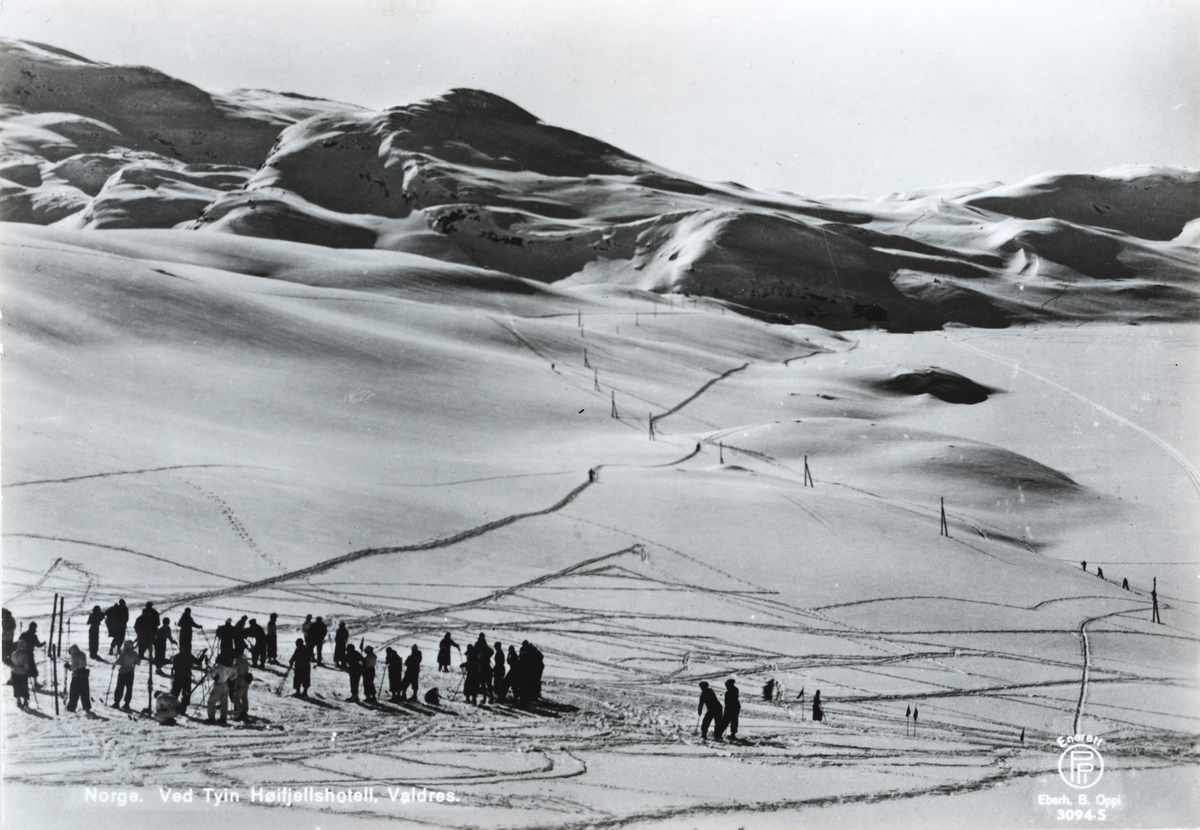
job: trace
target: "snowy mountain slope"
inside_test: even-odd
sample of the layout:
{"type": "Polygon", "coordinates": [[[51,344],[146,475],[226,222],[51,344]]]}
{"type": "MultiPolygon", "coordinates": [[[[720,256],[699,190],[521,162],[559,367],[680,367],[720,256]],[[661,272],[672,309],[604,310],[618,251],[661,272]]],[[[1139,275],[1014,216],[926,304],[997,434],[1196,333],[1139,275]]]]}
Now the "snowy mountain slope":
{"type": "Polygon", "coordinates": [[[249,90],[213,95],[149,69],[101,65],[44,46],[7,41],[0,98],[6,109],[0,170],[0,215],[10,220],[79,228],[179,227],[312,243],[329,247],[395,249],[547,282],[596,283],[710,297],[788,321],[843,328],[935,329],[948,322],[994,327],[1018,321],[1194,319],[1199,255],[1183,226],[1200,216],[1200,172],[1129,166],[1098,174],[1045,175],[1013,186],[944,188],[868,201],[755,192],[736,184],[703,183],[655,166],[595,139],[544,123],[511,102],[483,90],[457,89],[435,99],[376,112],[314,99],[249,90]]]}

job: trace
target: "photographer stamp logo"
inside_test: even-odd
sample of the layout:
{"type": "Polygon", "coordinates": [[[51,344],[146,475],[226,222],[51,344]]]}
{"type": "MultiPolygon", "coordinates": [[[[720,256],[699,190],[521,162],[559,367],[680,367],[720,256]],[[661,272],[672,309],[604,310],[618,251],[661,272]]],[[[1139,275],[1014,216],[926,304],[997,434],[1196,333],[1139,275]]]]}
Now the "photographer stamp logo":
{"type": "Polygon", "coordinates": [[[1064,748],[1059,757],[1058,770],[1063,782],[1075,789],[1088,789],[1096,785],[1101,779],[1104,769],[1103,757],[1098,748],[1104,740],[1090,735],[1075,735],[1059,738],[1057,743],[1064,748]]]}

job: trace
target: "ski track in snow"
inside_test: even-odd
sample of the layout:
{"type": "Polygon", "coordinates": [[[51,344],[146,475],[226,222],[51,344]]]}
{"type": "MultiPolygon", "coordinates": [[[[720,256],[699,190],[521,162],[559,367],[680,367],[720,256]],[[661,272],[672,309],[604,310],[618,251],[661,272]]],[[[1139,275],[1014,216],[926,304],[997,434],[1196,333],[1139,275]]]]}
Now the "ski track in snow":
{"type": "MultiPolygon", "coordinates": [[[[821,671],[844,669],[910,683],[912,690],[897,694],[857,687],[843,677],[829,684],[845,691],[826,703],[833,723],[821,727],[822,732],[771,732],[795,720],[792,706],[756,704],[751,687],[744,687],[744,707],[751,716],[779,718],[780,727],[767,726],[758,745],[726,747],[760,763],[778,762],[767,750],[822,751],[825,764],[847,752],[841,763],[889,763],[896,749],[857,745],[854,736],[874,734],[883,723],[897,730],[906,724],[880,704],[987,697],[1061,711],[1064,701],[1052,691],[1078,684],[1079,694],[1074,709],[1074,728],[1077,732],[1090,684],[1147,682],[1148,676],[1106,669],[1097,678],[1087,627],[1098,620],[1132,614],[1132,609],[1086,617],[1075,632],[1081,642],[1082,678],[1034,679],[1009,684],[987,674],[953,667],[945,661],[962,656],[1022,661],[1056,669],[1074,668],[1066,663],[998,649],[951,648],[943,644],[920,645],[920,636],[997,633],[968,628],[926,631],[873,630],[849,624],[829,614],[839,609],[875,603],[932,600],[994,606],[1036,612],[1053,603],[1114,599],[1098,595],[1056,597],[1025,607],[943,596],[882,597],[811,608],[796,607],[778,599],[775,592],[749,582],[682,551],[618,528],[559,512],[591,486],[585,481],[549,508],[513,514],[461,532],[417,544],[362,549],[269,578],[176,597],[162,604],[162,609],[248,594],[270,588],[312,597],[335,596],[343,604],[373,612],[352,622],[379,638],[409,623],[421,631],[448,626],[459,628],[493,627],[476,616],[482,610],[498,615],[495,627],[575,637],[576,642],[614,645],[629,656],[614,662],[550,647],[542,649],[563,668],[582,667],[585,672],[606,672],[618,675],[612,692],[591,685],[584,700],[593,705],[582,712],[556,712],[552,702],[530,711],[498,705],[482,710],[449,700],[436,709],[417,704],[366,706],[311,700],[313,714],[289,725],[264,719],[250,727],[216,731],[189,725],[171,747],[162,747],[165,762],[201,767],[210,781],[236,786],[250,779],[264,784],[262,772],[273,764],[295,763],[332,783],[374,783],[383,779],[378,773],[351,773],[337,764],[343,753],[357,752],[383,762],[427,764],[434,771],[457,765],[461,771],[413,777],[414,782],[488,785],[585,776],[589,768],[581,753],[596,750],[616,756],[628,747],[642,754],[673,756],[687,731],[688,720],[664,730],[660,722],[610,720],[603,730],[589,734],[591,719],[624,705],[622,689],[636,687],[642,691],[637,706],[652,714],[656,707],[673,712],[679,707],[678,668],[668,671],[651,666],[679,659],[670,637],[646,626],[657,620],[804,634],[867,647],[875,654],[810,653],[797,655],[752,649],[744,642],[708,634],[699,639],[711,668],[688,672],[688,682],[736,675],[799,672],[815,687],[821,685],[821,671]],[[313,577],[362,558],[395,553],[424,551],[459,544],[527,518],[556,514],[630,536],[636,543],[509,586],[503,586],[475,599],[398,612],[381,610],[309,580],[313,577]],[[730,617],[588,610],[554,603],[539,596],[570,576],[573,581],[563,589],[580,590],[579,579],[625,580],[635,584],[631,589],[699,592],[715,601],[777,619],[739,621],[730,617]],[[486,717],[494,718],[487,734],[490,748],[541,757],[537,766],[510,772],[489,768],[485,762],[447,761],[445,749],[425,751],[414,741],[431,737],[441,746],[448,741],[462,741],[466,752],[475,745],[486,717]],[[753,590],[721,588],[677,579],[646,554],[648,546],[701,567],[722,579],[744,584],[753,590]],[[882,667],[910,665],[937,668],[972,681],[991,681],[969,686],[941,683],[928,674],[918,680],[885,672],[882,667]],[[571,745],[554,751],[538,746],[540,724],[563,717],[583,719],[553,741],[571,745]],[[617,564],[618,559],[639,553],[642,566],[659,577],[617,564]],[[213,758],[247,756],[254,762],[210,764],[213,758]],[[340,732],[335,754],[326,753],[328,733],[340,732]],[[285,584],[303,579],[308,592],[285,584]]],[[[617,813],[598,811],[593,803],[556,797],[564,815],[585,814],[576,823],[526,824],[531,827],[619,827],[634,823],[743,812],[798,809],[836,803],[861,803],[976,790],[1033,773],[1007,769],[958,782],[791,800],[750,807],[740,802],[716,802],[705,799],[685,807],[617,813]]],[[[996,733],[1013,727],[1005,721],[947,711],[944,722],[922,722],[934,747],[905,746],[906,763],[935,765],[959,754],[968,757],[999,750],[1014,751],[1013,737],[996,733]],[[991,725],[991,729],[961,723],[965,719],[991,725]],[[966,748],[947,750],[947,741],[966,748]]],[[[126,757],[138,732],[159,728],[149,720],[132,719],[123,723],[116,717],[120,731],[116,743],[101,750],[101,755],[126,757]]],[[[40,757],[54,757],[56,737],[35,735],[27,746],[15,746],[8,744],[21,762],[36,763],[40,757]]],[[[63,568],[71,567],[84,576],[88,584],[75,608],[83,607],[93,586],[92,574],[60,558],[18,597],[41,589],[63,568]]],[[[5,486],[25,486],[172,470],[237,465],[188,465],[17,483],[5,486]]],[[[147,557],[212,576],[220,575],[128,548],[29,534],[10,535],[85,545],[147,557]]],[[[934,515],[922,505],[909,504],[837,482],[822,482],[921,516],[934,515]]],[[[268,560],[225,501],[187,481],[224,508],[221,514],[250,548],[268,560]]],[[[678,404],[651,419],[652,424],[681,410],[718,382],[750,366],[748,362],[710,380],[678,404]]],[[[764,453],[728,445],[724,448],[798,476],[794,469],[764,453]]],[[[1027,636],[1069,634],[1069,628],[1016,629],[997,632],[1027,636]]],[[[834,526],[800,502],[783,497],[835,535],[834,526]]],[[[571,684],[548,678],[550,690],[572,700],[571,684]]],[[[1193,469],[1163,441],[1130,424],[1172,453],[1200,486],[1193,469]]],[[[967,521],[992,546],[1018,543],[999,534],[995,540],[967,521]]],[[[517,477],[496,477],[412,486],[436,487],[517,477]]],[[[1058,384],[1046,381],[1125,423],[1124,419],[1058,384]]],[[[546,358],[513,328],[496,321],[539,357],[546,358]]],[[[422,672],[423,685],[444,681],[439,672],[422,672]]],[[[956,538],[951,541],[997,559],[998,555],[956,538]]],[[[274,668],[266,670],[268,690],[283,673],[274,668]]],[[[657,467],[678,465],[698,455],[698,448],[679,459],[657,467]]],[[[402,641],[409,633],[401,630],[377,647],[402,641]]],[[[378,821],[403,821],[403,817],[371,813],[378,821]]],[[[1136,724],[1115,719],[1110,705],[1103,716],[1107,722],[1136,724]]],[[[382,665],[376,680],[382,691],[387,680],[382,665]]],[[[617,586],[604,582],[596,590],[617,590],[617,586]]],[[[261,686],[254,685],[255,696],[267,696],[261,686]]],[[[12,780],[33,780],[18,771],[12,780]]],[[[202,692],[193,695],[193,705],[202,700],[202,692]]],[[[328,669],[313,668],[326,679],[328,669]]],[[[99,694],[99,676],[92,691],[99,694]]],[[[284,774],[278,784],[291,783],[284,774]]]]}

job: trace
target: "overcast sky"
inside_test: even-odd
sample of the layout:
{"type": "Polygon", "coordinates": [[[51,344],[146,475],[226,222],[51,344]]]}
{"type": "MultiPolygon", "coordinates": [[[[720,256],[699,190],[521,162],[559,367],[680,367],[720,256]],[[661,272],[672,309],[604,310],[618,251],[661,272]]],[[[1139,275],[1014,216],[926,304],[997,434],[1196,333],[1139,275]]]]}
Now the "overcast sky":
{"type": "Polygon", "coordinates": [[[666,167],[708,180],[733,180],[759,188],[869,196],[953,182],[1014,181],[1049,170],[1094,171],[1125,163],[1200,165],[1200,3],[1165,0],[1009,0],[781,2],[750,0],[596,0],[536,0],[2,0],[0,34],[50,43],[99,61],[148,65],[207,89],[258,87],[305,93],[379,108],[406,103],[459,86],[482,88],[507,97],[548,122],[595,136],[666,167]]]}

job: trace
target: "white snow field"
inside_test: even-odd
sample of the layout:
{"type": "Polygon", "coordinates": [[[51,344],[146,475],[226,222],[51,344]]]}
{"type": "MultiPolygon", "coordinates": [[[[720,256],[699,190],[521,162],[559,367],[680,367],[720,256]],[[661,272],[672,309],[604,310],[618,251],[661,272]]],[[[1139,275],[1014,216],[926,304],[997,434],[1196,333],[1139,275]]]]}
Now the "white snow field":
{"type": "MultiPolygon", "coordinates": [[[[472,90],[384,113],[256,91],[192,101],[193,131],[153,132],[154,109],[102,91],[146,84],[168,103],[184,83],[9,41],[6,77],[0,265],[3,269],[3,603],[20,621],[46,627],[53,595],[66,596],[67,642],[86,644],[85,618],[94,605],[154,603],[172,621],[188,606],[206,634],[228,617],[280,615],[284,659],[306,613],[349,624],[353,642],[425,653],[422,688],[440,688],[442,703],[349,703],[346,674],[318,666],[310,700],[290,698],[280,665],[255,671],[249,724],[209,727],[196,707],[173,728],[108,707],[109,664],[91,663],[96,719],[54,714],[45,659],[37,707],[22,712],[3,694],[4,827],[96,827],[508,827],[1063,826],[1037,796],[1061,793],[1059,736],[1102,736],[1110,825],[1194,827],[1200,815],[1197,773],[1200,540],[1195,171],[1141,169],[829,204],[687,181],[472,90]],[[547,659],[542,702],[470,706],[433,661],[444,631],[460,642],[536,643],[547,659]],[[740,742],[702,742],[696,727],[697,682],[741,686],[740,742]],[[377,802],[251,804],[251,788],[373,789],[377,802]],[[388,791],[454,791],[454,803],[392,801],[388,791]],[[808,706],[819,689],[828,719],[814,724],[808,706]],[[239,793],[240,802],[205,803],[205,791],[239,793]],[[779,700],[761,699],[768,678],[782,685],[779,700]],[[1163,624],[1150,622],[1154,578],[1163,624]]],[[[135,706],[147,702],[146,668],[138,667],[135,706]]]]}

